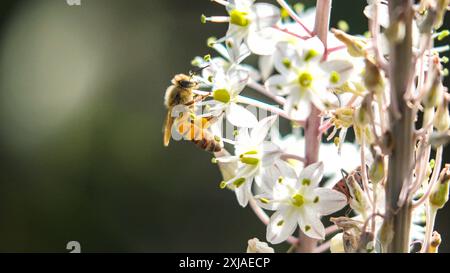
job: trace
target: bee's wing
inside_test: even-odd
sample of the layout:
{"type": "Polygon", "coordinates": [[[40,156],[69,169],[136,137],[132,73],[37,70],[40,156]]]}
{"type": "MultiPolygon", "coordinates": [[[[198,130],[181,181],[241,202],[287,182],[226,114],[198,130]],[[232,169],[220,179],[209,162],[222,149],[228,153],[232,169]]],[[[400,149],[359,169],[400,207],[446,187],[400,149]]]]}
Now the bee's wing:
{"type": "Polygon", "coordinates": [[[171,135],[172,126],[174,121],[174,119],[171,115],[171,111],[169,110],[167,113],[166,119],[165,121],[163,130],[164,134],[164,146],[168,146],[170,141],[171,135]]]}

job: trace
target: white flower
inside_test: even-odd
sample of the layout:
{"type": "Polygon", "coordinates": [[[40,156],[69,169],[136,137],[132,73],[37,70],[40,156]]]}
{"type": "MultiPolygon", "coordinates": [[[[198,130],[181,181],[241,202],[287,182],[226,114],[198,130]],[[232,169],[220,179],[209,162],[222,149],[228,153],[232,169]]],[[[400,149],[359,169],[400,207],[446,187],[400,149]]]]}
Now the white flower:
{"type": "Polygon", "coordinates": [[[249,253],[274,253],[274,249],[268,246],[269,245],[265,242],[258,241],[260,240],[256,238],[255,238],[248,240],[248,246],[246,252],[249,253]]]}
{"type": "Polygon", "coordinates": [[[299,119],[306,119],[310,112],[310,104],[311,102],[318,108],[322,110],[326,107],[324,102],[330,103],[336,99],[334,95],[326,89],[329,87],[340,86],[345,82],[349,75],[353,67],[349,62],[341,60],[335,60],[328,62],[321,62],[324,52],[324,47],[322,42],[316,37],[305,41],[300,49],[289,43],[282,42],[277,45],[277,49],[274,54],[274,65],[276,69],[280,74],[270,77],[266,82],[266,86],[269,90],[278,95],[287,95],[287,99],[284,108],[292,118],[299,119]]]}
{"type": "Polygon", "coordinates": [[[261,51],[261,43],[266,39],[270,39],[262,31],[267,28],[275,26],[280,19],[280,12],[279,8],[271,4],[265,3],[254,3],[254,0],[229,0],[228,2],[224,1],[220,2],[225,5],[229,16],[227,17],[216,16],[210,17],[203,17],[202,21],[221,22],[229,22],[229,27],[226,36],[219,41],[233,41],[234,45],[239,47],[242,42],[246,43],[251,51],[256,54],[269,54],[269,53],[261,51]]]}
{"type": "MultiPolygon", "coordinates": [[[[355,143],[343,142],[341,148],[341,153],[338,152],[338,149],[334,143],[322,143],[319,152],[319,161],[322,161],[324,165],[324,176],[330,179],[326,183],[326,187],[333,187],[342,177],[341,170],[350,171],[356,169],[356,167],[360,166],[360,161],[359,157],[354,155],[359,154],[359,148],[355,143]]],[[[272,142],[279,146],[284,153],[295,155],[299,157],[305,157],[305,140],[303,136],[299,136],[292,134],[286,135],[285,137],[281,137],[279,133],[273,129],[271,137],[272,142]]],[[[303,164],[296,160],[289,160],[289,162],[296,170],[300,170],[303,164]]]]}
{"type": "Polygon", "coordinates": [[[248,71],[250,78],[255,81],[259,81],[261,78],[260,72],[256,69],[250,65],[246,64],[240,64],[244,59],[250,55],[250,53],[246,45],[244,44],[241,45],[241,49],[237,56],[233,55],[224,44],[215,42],[210,46],[214,49],[222,56],[218,57],[209,58],[209,55],[203,57],[196,56],[192,62],[192,65],[199,67],[202,71],[203,82],[207,82],[215,76],[218,71],[223,71],[223,74],[231,68],[237,69],[244,70],[248,71]]]}
{"type": "Polygon", "coordinates": [[[287,163],[279,159],[281,153],[277,145],[267,141],[264,141],[270,129],[276,120],[277,116],[270,116],[260,121],[252,130],[249,135],[247,129],[241,129],[235,144],[235,155],[219,157],[216,160],[221,163],[226,163],[237,162],[238,164],[234,176],[227,181],[221,183],[222,188],[228,187],[234,190],[238,201],[241,206],[245,207],[252,196],[252,184],[254,180],[260,188],[270,191],[277,178],[281,176],[291,177],[295,177],[295,172],[288,167],[287,163]]]}
{"type": "Polygon", "coordinates": [[[309,237],[317,239],[324,239],[325,235],[325,229],[320,219],[321,216],[330,214],[343,208],[348,203],[345,195],[331,189],[317,187],[323,175],[323,163],[316,163],[307,167],[302,171],[297,179],[282,179],[275,185],[272,196],[269,194],[257,196],[262,207],[268,209],[277,211],[271,217],[267,229],[267,239],[270,243],[275,244],[285,241],[295,230],[298,225],[303,232],[309,237]]]}
{"type": "Polygon", "coordinates": [[[207,116],[219,116],[225,111],[227,120],[234,126],[241,127],[252,128],[257,124],[257,120],[254,114],[242,106],[237,104],[239,94],[245,87],[249,79],[249,73],[247,70],[233,67],[227,71],[221,70],[216,70],[214,75],[212,78],[212,94],[213,100],[207,101],[207,108],[204,115],[207,116]]]}

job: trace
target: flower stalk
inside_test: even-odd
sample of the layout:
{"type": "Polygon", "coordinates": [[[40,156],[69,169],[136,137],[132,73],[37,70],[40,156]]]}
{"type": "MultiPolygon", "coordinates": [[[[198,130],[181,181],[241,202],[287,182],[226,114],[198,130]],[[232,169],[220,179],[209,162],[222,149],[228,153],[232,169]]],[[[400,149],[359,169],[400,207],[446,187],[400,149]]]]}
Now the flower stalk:
{"type": "MultiPolygon", "coordinates": [[[[318,161],[319,151],[321,141],[319,128],[321,123],[320,110],[313,105],[312,106],[311,113],[306,121],[305,128],[305,167],[318,161]]],[[[331,10],[332,0],[317,0],[314,34],[316,34],[325,46],[325,52],[324,56],[326,56],[327,48],[327,38],[328,34],[331,10]]],[[[300,253],[312,252],[317,247],[317,240],[307,236],[300,231],[299,238],[299,244],[297,250],[300,253]]]]}
{"type": "Polygon", "coordinates": [[[391,98],[392,100],[390,111],[391,120],[390,129],[390,133],[395,136],[395,139],[390,156],[389,161],[388,177],[386,187],[386,212],[383,232],[392,233],[384,238],[392,238],[384,243],[387,252],[404,253],[409,251],[412,205],[412,198],[408,198],[399,204],[399,199],[402,189],[410,186],[412,182],[414,147],[414,119],[413,110],[409,107],[404,99],[405,94],[409,93],[410,84],[409,83],[412,79],[413,64],[411,60],[413,56],[412,51],[412,31],[413,9],[411,0],[391,0],[389,3],[390,27],[402,26],[404,29],[403,37],[391,37],[389,46],[390,52],[390,61],[389,74],[391,98]]]}

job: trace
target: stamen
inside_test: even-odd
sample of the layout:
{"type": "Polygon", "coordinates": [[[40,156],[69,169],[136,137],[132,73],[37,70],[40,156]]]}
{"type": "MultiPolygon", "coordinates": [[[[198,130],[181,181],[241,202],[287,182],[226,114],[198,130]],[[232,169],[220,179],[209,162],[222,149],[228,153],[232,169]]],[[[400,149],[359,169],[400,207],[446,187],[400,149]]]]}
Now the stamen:
{"type": "Polygon", "coordinates": [[[314,36],[312,31],[310,30],[302,23],[300,18],[299,17],[284,0],[277,0],[281,7],[285,9],[294,21],[296,21],[311,37],[314,36]]]}
{"type": "Polygon", "coordinates": [[[231,4],[227,1],[223,0],[212,0],[210,1],[215,2],[222,5],[226,7],[227,6],[231,4]]]}
{"type": "Polygon", "coordinates": [[[221,23],[226,23],[230,22],[230,17],[226,16],[213,16],[207,17],[204,15],[202,15],[201,18],[201,22],[204,23],[208,22],[221,23]]]}
{"type": "Polygon", "coordinates": [[[297,207],[301,207],[304,203],[304,199],[303,195],[296,193],[298,194],[294,194],[291,198],[292,198],[292,204],[297,207]]]}

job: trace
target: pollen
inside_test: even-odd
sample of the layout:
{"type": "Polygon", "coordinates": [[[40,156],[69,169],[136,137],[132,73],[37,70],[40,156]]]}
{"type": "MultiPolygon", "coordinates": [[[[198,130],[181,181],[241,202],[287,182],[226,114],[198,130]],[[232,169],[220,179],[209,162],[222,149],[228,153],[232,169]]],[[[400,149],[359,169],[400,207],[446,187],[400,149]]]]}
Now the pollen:
{"type": "Polygon", "coordinates": [[[245,27],[249,25],[249,21],[247,17],[248,13],[247,12],[243,12],[235,9],[230,12],[230,23],[236,25],[243,27],[245,27]]]}
{"type": "Polygon", "coordinates": [[[206,23],[207,19],[207,18],[203,13],[201,16],[201,23],[204,24],[206,23]]]}
{"type": "Polygon", "coordinates": [[[298,81],[301,87],[306,88],[307,88],[311,87],[313,79],[313,77],[310,73],[306,72],[303,72],[299,74],[298,81]]]}
{"type": "Polygon", "coordinates": [[[277,222],[277,226],[282,226],[284,224],[284,220],[281,220],[277,222]]]}
{"type": "Polygon", "coordinates": [[[209,47],[213,47],[214,45],[215,43],[216,45],[217,39],[216,37],[209,37],[207,40],[207,46],[209,47]]]}
{"type": "Polygon", "coordinates": [[[292,199],[292,203],[294,206],[301,207],[304,203],[304,199],[303,195],[297,193],[295,194],[291,197],[292,199]]]}
{"type": "Polygon", "coordinates": [[[302,185],[305,186],[310,186],[311,182],[311,180],[306,178],[302,180],[302,185]]]}
{"type": "Polygon", "coordinates": [[[345,32],[348,32],[350,28],[348,23],[346,21],[342,20],[341,20],[337,23],[338,29],[339,29],[345,32]]]}
{"type": "Polygon", "coordinates": [[[318,203],[320,199],[319,200],[319,196],[316,196],[313,201],[313,203],[318,203]]]}
{"type": "Polygon", "coordinates": [[[282,184],[284,179],[284,177],[280,176],[277,181],[278,181],[279,184],[282,184]]]}
{"type": "Polygon", "coordinates": [[[214,91],[213,92],[213,96],[214,100],[219,101],[223,103],[228,103],[230,100],[230,95],[228,91],[229,90],[223,89],[218,89],[214,91]]]}
{"type": "Polygon", "coordinates": [[[282,60],[282,64],[288,69],[290,69],[292,65],[291,61],[287,58],[285,58],[282,60]]]}
{"type": "Polygon", "coordinates": [[[444,30],[440,32],[437,37],[438,41],[442,41],[444,39],[448,36],[450,35],[450,31],[448,30],[444,30]]]}
{"type": "Polygon", "coordinates": [[[264,204],[268,204],[270,201],[268,199],[264,198],[259,198],[259,201],[264,204]]]}
{"type": "Polygon", "coordinates": [[[311,226],[307,225],[306,224],[304,228],[306,232],[310,230],[311,228],[311,226]]]}
{"type": "Polygon", "coordinates": [[[340,75],[337,71],[332,71],[330,75],[330,82],[334,84],[340,83],[339,82],[341,78],[340,75]]]}
{"type": "Polygon", "coordinates": [[[319,55],[319,52],[315,51],[317,50],[311,49],[305,54],[304,60],[307,62],[311,60],[315,57],[319,55]]]}
{"type": "Polygon", "coordinates": [[[260,160],[258,158],[248,157],[241,157],[240,160],[242,163],[250,165],[256,165],[258,164],[260,160]]]}
{"type": "Polygon", "coordinates": [[[233,183],[233,185],[237,188],[238,188],[244,184],[246,180],[245,178],[240,178],[236,179],[233,183]]]}
{"type": "Polygon", "coordinates": [[[222,181],[222,183],[221,181],[219,185],[220,189],[225,189],[227,187],[227,183],[224,181],[222,181]]]}

